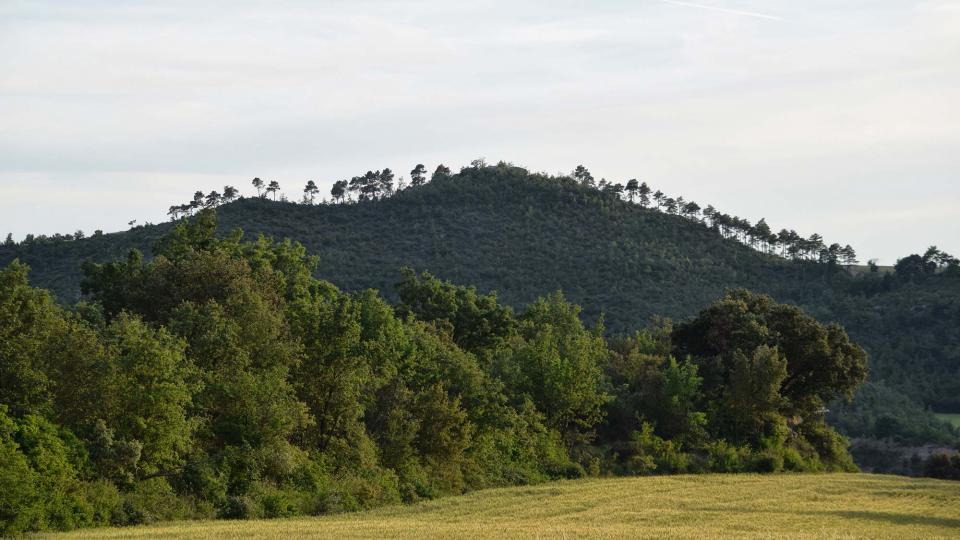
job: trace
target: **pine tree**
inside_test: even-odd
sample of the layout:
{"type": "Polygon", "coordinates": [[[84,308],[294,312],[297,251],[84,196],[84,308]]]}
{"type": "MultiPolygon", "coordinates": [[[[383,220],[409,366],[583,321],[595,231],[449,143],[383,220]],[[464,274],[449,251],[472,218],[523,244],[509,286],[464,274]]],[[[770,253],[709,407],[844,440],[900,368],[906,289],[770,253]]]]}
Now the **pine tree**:
{"type": "Polygon", "coordinates": [[[319,192],[319,188],[318,188],[313,180],[309,180],[306,184],[304,191],[304,200],[309,204],[314,204],[315,196],[319,192]]]}
{"type": "Polygon", "coordinates": [[[596,187],[595,183],[594,178],[590,172],[582,165],[578,165],[575,169],[572,174],[573,178],[585,186],[596,187]]]}
{"type": "Polygon", "coordinates": [[[418,187],[422,185],[426,182],[426,176],[427,170],[423,164],[418,164],[410,171],[411,179],[411,187],[418,187]]]}
{"type": "Polygon", "coordinates": [[[348,184],[347,180],[339,180],[335,181],[331,189],[331,195],[335,201],[343,202],[347,190],[348,184]]]}
{"type": "Polygon", "coordinates": [[[651,189],[646,182],[642,182],[640,186],[638,191],[640,202],[641,207],[645,208],[649,206],[650,200],[651,189]]]}
{"type": "Polygon", "coordinates": [[[280,188],[279,182],[275,180],[271,180],[266,190],[268,192],[273,194],[274,200],[276,200],[276,195],[280,188]]]}
{"type": "Polygon", "coordinates": [[[384,168],[378,175],[377,181],[380,192],[384,195],[391,195],[393,192],[394,173],[388,168],[384,168]]]}
{"type": "Polygon", "coordinates": [[[432,176],[431,181],[435,180],[439,178],[448,178],[451,174],[451,170],[443,164],[439,164],[435,170],[432,176]]]}
{"type": "Polygon", "coordinates": [[[223,202],[227,203],[231,202],[237,198],[238,194],[238,190],[232,186],[226,185],[228,186],[224,186],[224,189],[222,198],[223,202]]]}
{"type": "Polygon", "coordinates": [[[639,188],[639,183],[637,179],[630,179],[626,184],[624,188],[627,194],[628,199],[632,204],[639,188]]]}
{"type": "Polygon", "coordinates": [[[205,198],[204,207],[211,208],[217,206],[221,200],[221,196],[218,192],[214,190],[209,193],[205,198]]]}
{"type": "Polygon", "coordinates": [[[657,206],[657,210],[660,210],[665,202],[666,196],[662,191],[658,190],[653,194],[653,199],[657,206]]]}

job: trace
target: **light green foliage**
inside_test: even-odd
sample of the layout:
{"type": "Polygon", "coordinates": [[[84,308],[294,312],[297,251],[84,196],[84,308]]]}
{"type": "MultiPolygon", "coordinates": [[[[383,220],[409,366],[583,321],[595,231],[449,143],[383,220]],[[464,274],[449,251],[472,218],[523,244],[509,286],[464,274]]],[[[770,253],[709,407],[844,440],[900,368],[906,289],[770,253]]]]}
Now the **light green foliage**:
{"type": "Polygon", "coordinates": [[[44,363],[51,349],[55,347],[58,336],[62,334],[65,326],[62,316],[47,292],[29,287],[27,279],[28,268],[17,260],[0,270],[0,382],[0,403],[7,405],[14,413],[46,412],[50,406],[49,381],[44,363]]]}
{"type": "Polygon", "coordinates": [[[7,407],[0,404],[0,534],[7,535],[42,526],[43,514],[40,497],[37,492],[39,479],[37,472],[33,469],[14,438],[18,427],[7,414],[7,407]]]}
{"type": "Polygon", "coordinates": [[[382,377],[375,377],[375,359],[366,355],[361,339],[360,307],[355,300],[345,295],[316,295],[308,296],[309,301],[300,301],[290,306],[292,331],[299,336],[304,346],[303,359],[294,369],[292,376],[298,397],[305,403],[314,420],[312,425],[304,426],[301,437],[322,452],[349,452],[352,446],[358,444],[357,437],[365,437],[362,420],[369,401],[368,396],[383,383],[382,377]]]}
{"type": "Polygon", "coordinates": [[[653,425],[644,422],[640,430],[634,433],[629,446],[632,453],[628,460],[628,470],[636,474],[653,474],[686,473],[689,468],[689,457],[679,449],[679,445],[672,441],[666,440],[654,434],[653,425]]]}
{"type": "Polygon", "coordinates": [[[148,475],[180,464],[191,449],[196,421],[188,419],[188,412],[196,386],[194,369],[184,354],[185,343],[162,328],[154,330],[133,316],[124,314],[112,321],[105,331],[104,340],[115,362],[116,380],[101,393],[101,399],[118,400],[114,414],[103,417],[114,431],[125,439],[138,441],[142,446],[139,468],[139,475],[148,475]]]}
{"type": "Polygon", "coordinates": [[[72,434],[55,426],[40,416],[29,414],[17,419],[9,417],[6,406],[0,405],[0,473],[0,530],[5,534],[49,528],[66,529],[107,523],[95,520],[99,512],[85,499],[81,474],[86,465],[86,456],[80,443],[72,434]]]}
{"type": "Polygon", "coordinates": [[[602,370],[608,354],[601,327],[591,330],[585,329],[579,318],[579,308],[567,302],[559,292],[530,305],[520,317],[520,339],[514,340],[507,360],[501,360],[500,364],[511,363],[517,366],[516,389],[530,397],[539,410],[545,414],[547,425],[559,431],[569,447],[589,442],[593,437],[595,427],[603,419],[603,406],[611,399],[601,388],[602,370]]]}
{"type": "Polygon", "coordinates": [[[195,422],[187,419],[195,384],[195,374],[184,354],[184,343],[163,329],[153,329],[134,316],[124,313],[97,331],[78,320],[70,321],[70,333],[63,337],[69,344],[70,353],[57,356],[50,369],[56,381],[54,399],[57,419],[78,433],[88,436],[97,450],[92,452],[95,464],[116,470],[114,480],[132,481],[136,477],[152,474],[180,463],[191,447],[195,422]],[[115,468],[120,460],[128,463],[122,469],[115,468]]]}

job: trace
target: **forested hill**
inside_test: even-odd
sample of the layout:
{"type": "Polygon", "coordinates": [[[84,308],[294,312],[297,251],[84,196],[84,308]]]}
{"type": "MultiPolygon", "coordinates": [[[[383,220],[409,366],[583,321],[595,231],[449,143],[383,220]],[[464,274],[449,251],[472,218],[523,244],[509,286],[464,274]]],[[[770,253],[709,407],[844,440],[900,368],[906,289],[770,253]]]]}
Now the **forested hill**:
{"type": "MultiPolygon", "coordinates": [[[[574,180],[531,174],[520,168],[503,166],[472,167],[388,197],[349,204],[304,205],[257,198],[241,199],[218,208],[221,231],[242,228],[248,237],[260,234],[297,240],[321,259],[317,275],[347,290],[377,288],[391,299],[403,265],[452,281],[496,291],[501,302],[519,307],[558,289],[584,308],[584,318],[591,323],[603,313],[607,332],[616,333],[647,326],[654,314],[683,320],[733,287],[745,287],[803,307],[824,321],[841,321],[872,355],[872,378],[904,392],[921,403],[943,411],[960,411],[960,298],[960,279],[942,273],[916,280],[876,274],[853,278],[836,264],[789,260],[758,251],[696,220],[643,207],[574,180]]],[[[107,261],[121,257],[134,246],[149,254],[152,243],[170,229],[169,223],[71,241],[0,247],[0,266],[18,257],[30,265],[33,285],[52,289],[66,303],[78,297],[82,260],[107,261]]]]}
{"type": "MultiPolygon", "coordinates": [[[[804,274],[803,268],[722,237],[695,221],[637,206],[576,183],[524,174],[520,169],[472,169],[378,201],[311,206],[255,198],[240,199],[217,209],[222,232],[240,227],[248,238],[259,234],[297,240],[320,259],[319,276],[347,290],[377,288],[390,298],[403,266],[426,270],[450,281],[475,285],[479,290],[496,290],[502,302],[520,306],[558,288],[586,308],[585,318],[595,319],[603,309],[608,328],[614,331],[645,326],[652,315],[685,318],[735,285],[769,291],[804,274]]],[[[78,299],[82,260],[105,261],[124,256],[134,246],[149,255],[152,243],[169,230],[169,222],[75,241],[0,247],[0,265],[17,257],[30,265],[33,284],[53,290],[65,303],[78,299]]]]}

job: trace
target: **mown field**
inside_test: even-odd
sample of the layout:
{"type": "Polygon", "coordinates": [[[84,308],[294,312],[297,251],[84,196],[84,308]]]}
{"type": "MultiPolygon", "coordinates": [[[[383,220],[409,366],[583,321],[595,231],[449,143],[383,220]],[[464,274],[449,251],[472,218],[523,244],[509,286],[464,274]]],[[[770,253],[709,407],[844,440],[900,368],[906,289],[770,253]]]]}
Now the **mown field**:
{"type": "Polygon", "coordinates": [[[316,518],[262,521],[219,521],[165,524],[135,528],[86,530],[56,537],[73,538],[366,538],[568,538],[591,537],[614,538],[707,538],[730,537],[763,538],[960,538],[960,482],[860,474],[832,474],[828,475],[713,475],[602,479],[561,482],[538,486],[488,490],[416,505],[316,518]]]}

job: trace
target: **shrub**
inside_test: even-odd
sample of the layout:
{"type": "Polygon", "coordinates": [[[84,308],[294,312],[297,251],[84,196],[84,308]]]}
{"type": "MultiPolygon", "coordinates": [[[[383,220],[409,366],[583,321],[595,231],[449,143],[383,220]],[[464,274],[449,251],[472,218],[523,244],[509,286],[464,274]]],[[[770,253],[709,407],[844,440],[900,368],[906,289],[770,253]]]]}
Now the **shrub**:
{"type": "Polygon", "coordinates": [[[120,524],[124,523],[123,496],[115,485],[105,480],[97,480],[83,484],[83,495],[92,510],[92,526],[103,526],[120,524]]]}
{"type": "Polygon", "coordinates": [[[301,514],[296,495],[293,489],[286,490],[264,483],[258,483],[252,491],[252,497],[257,505],[257,517],[268,518],[274,518],[289,517],[301,514]]]}
{"type": "Polygon", "coordinates": [[[254,500],[250,496],[244,495],[232,495],[227,497],[218,510],[218,517],[225,519],[252,519],[257,517],[257,506],[254,500]]]}
{"type": "Polygon", "coordinates": [[[40,495],[37,491],[37,474],[30,466],[26,458],[8,435],[13,422],[2,413],[4,409],[0,408],[0,535],[7,536],[38,528],[43,519],[43,511],[40,495]]]}
{"type": "Polygon", "coordinates": [[[190,506],[184,498],[178,497],[166,479],[158,477],[135,483],[130,491],[124,494],[123,507],[123,524],[131,525],[136,524],[143,524],[180,519],[188,519],[195,516],[190,506]]]}
{"type": "Polygon", "coordinates": [[[630,446],[633,454],[628,460],[628,467],[634,474],[650,474],[655,472],[659,474],[678,473],[688,472],[690,460],[689,455],[681,451],[678,445],[671,441],[665,440],[654,433],[653,427],[649,422],[644,422],[640,431],[634,431],[630,446]]]}
{"type": "Polygon", "coordinates": [[[745,449],[730,445],[725,440],[717,440],[706,445],[705,449],[707,454],[706,469],[711,472],[730,473],[741,472],[744,467],[744,456],[750,452],[745,449]]]}
{"type": "Polygon", "coordinates": [[[58,428],[40,416],[29,414],[19,419],[7,417],[5,406],[0,406],[0,458],[4,463],[0,477],[0,485],[4,492],[0,497],[0,527],[14,532],[47,529],[69,530],[94,523],[94,510],[84,498],[83,487],[77,472],[86,466],[85,457],[75,438],[68,431],[58,428]]]}
{"type": "Polygon", "coordinates": [[[782,449],[766,449],[753,454],[749,459],[748,470],[761,473],[770,473],[781,472],[784,467],[784,458],[782,449]]]}

